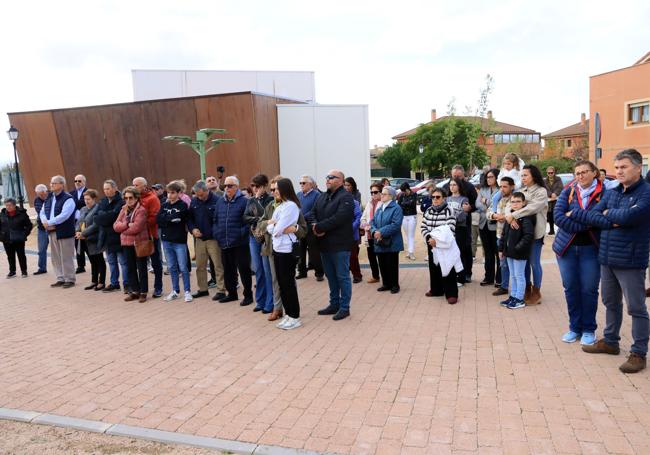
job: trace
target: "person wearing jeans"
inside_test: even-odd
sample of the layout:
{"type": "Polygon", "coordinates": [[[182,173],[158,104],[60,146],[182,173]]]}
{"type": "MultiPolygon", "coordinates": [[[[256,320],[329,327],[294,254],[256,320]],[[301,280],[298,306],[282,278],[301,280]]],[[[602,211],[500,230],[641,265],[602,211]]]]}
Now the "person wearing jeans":
{"type": "Polygon", "coordinates": [[[597,179],[598,169],[591,161],[579,161],[574,165],[576,181],[561,192],[555,203],[554,223],[558,226],[557,234],[553,243],[553,249],[556,254],[562,280],[569,317],[569,331],[563,335],[562,341],[568,343],[576,342],[579,338],[582,345],[590,345],[595,343],[596,315],[598,304],[598,287],[600,280],[600,266],[598,262],[598,252],[600,231],[566,216],[567,211],[583,208],[590,211],[602,197],[605,186],[597,179]]]}
{"type": "MultiPolygon", "coordinates": [[[[505,215],[511,212],[510,203],[510,198],[515,188],[515,181],[510,177],[506,176],[501,178],[499,182],[499,194],[501,195],[496,205],[492,205],[487,211],[486,216],[487,220],[496,222],[496,229],[495,234],[497,246],[497,251],[505,222],[505,215]]],[[[507,295],[508,291],[510,276],[506,258],[499,259],[500,263],[501,280],[496,283],[497,290],[492,293],[493,296],[507,295]]]]}
{"type": "Polygon", "coordinates": [[[128,293],[128,275],[126,258],[123,253],[120,240],[120,235],[113,229],[113,225],[119,215],[121,209],[124,204],[121,194],[117,189],[117,185],[115,181],[111,180],[106,180],[103,184],[103,191],[105,196],[98,204],[98,210],[94,220],[99,225],[98,248],[105,251],[105,260],[108,265],[110,274],[109,281],[109,285],[104,288],[102,292],[111,292],[120,290],[119,279],[121,270],[122,278],[124,286],[124,292],[128,293]]]}
{"type": "Polygon", "coordinates": [[[47,252],[49,244],[49,239],[48,234],[41,222],[40,217],[40,212],[44,203],[48,196],[48,192],[47,188],[44,184],[40,184],[35,187],[36,196],[34,200],[33,206],[36,211],[36,217],[38,232],[37,230],[38,260],[38,268],[34,275],[39,275],[47,272],[47,252]]]}
{"type": "Polygon", "coordinates": [[[312,227],[313,232],[319,240],[322,261],[330,292],[329,303],[327,307],[318,311],[318,315],[333,315],[332,319],[336,321],[341,320],[350,316],[350,303],[352,291],[352,286],[349,269],[350,261],[350,246],[354,240],[352,225],[355,205],[353,195],[344,189],[344,175],[340,170],[332,169],[326,177],[327,191],[319,196],[314,205],[313,212],[314,223],[312,227]]]}

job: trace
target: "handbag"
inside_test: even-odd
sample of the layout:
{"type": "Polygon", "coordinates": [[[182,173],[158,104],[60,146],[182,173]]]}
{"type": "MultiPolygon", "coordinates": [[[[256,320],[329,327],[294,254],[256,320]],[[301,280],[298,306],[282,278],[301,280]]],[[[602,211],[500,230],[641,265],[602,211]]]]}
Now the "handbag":
{"type": "Polygon", "coordinates": [[[145,240],[135,240],[134,244],[136,255],[139,258],[147,257],[152,255],[155,250],[153,240],[152,238],[149,238],[145,240]]]}

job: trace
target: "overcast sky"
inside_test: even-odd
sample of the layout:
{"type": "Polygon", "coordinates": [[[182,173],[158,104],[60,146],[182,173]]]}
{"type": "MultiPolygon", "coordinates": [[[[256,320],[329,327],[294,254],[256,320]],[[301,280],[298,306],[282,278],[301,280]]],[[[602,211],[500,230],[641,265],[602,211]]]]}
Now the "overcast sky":
{"type": "MultiPolygon", "coordinates": [[[[392,136],[428,120],[433,107],[443,116],[449,101],[455,96],[458,115],[464,113],[466,104],[475,106],[487,73],[494,77],[494,90],[488,103],[496,119],[546,133],[579,121],[580,112],[588,112],[588,76],[631,65],[650,49],[650,1],[642,0],[621,2],[605,1],[406,1],[230,1],[170,0],[117,2],[113,1],[23,1],[4,4],[0,27],[0,37],[4,47],[0,77],[0,108],[3,132],[9,128],[6,112],[79,106],[132,101],[131,69],[285,70],[315,70],[317,102],[368,104],[370,116],[370,146],[389,144],[392,136]]],[[[0,163],[14,160],[11,145],[5,134],[0,141],[0,163]]]]}

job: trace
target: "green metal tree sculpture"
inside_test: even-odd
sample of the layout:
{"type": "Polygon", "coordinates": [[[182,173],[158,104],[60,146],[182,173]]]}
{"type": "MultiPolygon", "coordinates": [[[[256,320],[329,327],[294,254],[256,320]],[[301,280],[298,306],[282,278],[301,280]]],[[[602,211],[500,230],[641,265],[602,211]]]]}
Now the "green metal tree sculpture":
{"type": "Polygon", "coordinates": [[[194,140],[189,136],[165,136],[162,140],[177,141],[179,145],[185,145],[190,147],[199,155],[201,171],[201,179],[205,180],[206,176],[206,157],[208,153],[222,143],[234,143],[235,139],[220,138],[210,139],[213,134],[226,134],[226,129],[204,128],[197,131],[194,140]],[[209,148],[205,149],[207,143],[213,144],[209,148]]]}

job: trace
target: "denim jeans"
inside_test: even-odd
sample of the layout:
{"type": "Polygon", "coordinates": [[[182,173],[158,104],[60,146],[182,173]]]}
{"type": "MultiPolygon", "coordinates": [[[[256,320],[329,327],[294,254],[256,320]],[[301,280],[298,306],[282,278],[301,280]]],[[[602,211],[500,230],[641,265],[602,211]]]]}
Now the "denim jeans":
{"type": "Polygon", "coordinates": [[[48,232],[43,229],[38,229],[38,271],[47,271],[47,252],[49,243],[49,239],[48,232]]]}
{"type": "Polygon", "coordinates": [[[264,306],[264,310],[268,312],[273,311],[274,305],[273,277],[271,268],[274,266],[271,263],[271,257],[267,256],[262,256],[262,265],[263,265],[266,283],[267,295],[267,300],[264,306]]]}
{"type": "Polygon", "coordinates": [[[595,245],[573,246],[567,248],[563,256],[558,256],[557,259],[564,289],[565,297],[567,304],[569,319],[569,329],[576,333],[595,332],[597,327],[596,318],[598,303],[598,287],[600,280],[600,266],[598,262],[598,251],[595,245]]]}
{"type": "Polygon", "coordinates": [[[167,264],[171,279],[173,290],[178,293],[180,292],[179,281],[179,274],[183,275],[184,292],[190,292],[190,279],[187,258],[186,244],[163,241],[163,247],[167,261],[167,264]]]}
{"type": "Polygon", "coordinates": [[[630,351],[643,356],[647,355],[650,326],[645,294],[645,269],[618,269],[602,265],[601,270],[601,291],[603,304],[606,308],[604,339],[610,345],[618,346],[620,339],[620,330],[623,318],[623,295],[627,304],[628,313],[632,318],[632,334],[633,342],[630,351]]]}
{"type": "Polygon", "coordinates": [[[501,288],[505,289],[509,289],[509,285],[510,275],[507,260],[508,259],[504,257],[503,259],[500,259],[501,282],[501,288]]]}
{"type": "Polygon", "coordinates": [[[263,258],[260,253],[262,245],[253,236],[249,236],[249,242],[250,254],[252,262],[252,266],[256,279],[256,286],[255,295],[256,307],[261,309],[272,310],[273,306],[272,281],[270,274],[270,266],[264,265],[263,262],[263,258]]]}
{"type": "Polygon", "coordinates": [[[543,245],[543,238],[534,240],[529,259],[526,263],[525,272],[526,285],[531,284],[531,269],[532,271],[532,283],[534,287],[541,288],[542,282],[543,270],[541,264],[541,253],[543,245]]]}
{"type": "Polygon", "coordinates": [[[124,288],[127,288],[128,282],[128,272],[126,256],[124,254],[122,250],[115,252],[105,252],[106,262],[108,263],[110,272],[110,285],[117,288],[119,285],[120,269],[124,288]]]}
{"type": "Polygon", "coordinates": [[[321,252],[321,258],[324,271],[327,279],[330,292],[329,301],[329,305],[344,311],[349,311],[352,291],[352,286],[349,269],[350,251],[340,251],[338,252],[321,252]]]}
{"type": "Polygon", "coordinates": [[[508,257],[507,260],[511,281],[509,295],[518,299],[523,300],[525,291],[525,280],[524,271],[527,260],[521,260],[508,257]]]}

